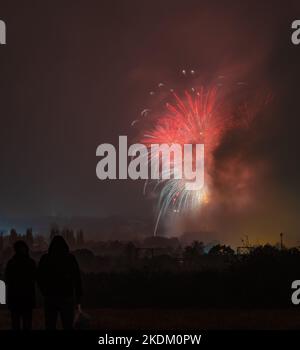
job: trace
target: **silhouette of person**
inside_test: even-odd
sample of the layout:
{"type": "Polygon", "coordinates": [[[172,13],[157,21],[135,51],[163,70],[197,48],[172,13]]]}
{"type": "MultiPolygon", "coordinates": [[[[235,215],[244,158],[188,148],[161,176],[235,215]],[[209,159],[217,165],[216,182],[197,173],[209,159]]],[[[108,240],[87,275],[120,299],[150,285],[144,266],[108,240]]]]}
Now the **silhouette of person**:
{"type": "Polygon", "coordinates": [[[64,329],[72,329],[73,325],[75,306],[77,306],[80,310],[80,301],[82,294],[82,290],[80,272],[78,264],[74,256],[69,252],[69,248],[66,242],[62,236],[54,236],[48,249],[48,253],[42,256],[38,268],[38,283],[44,299],[45,325],[46,329],[56,329],[57,319],[59,315],[64,329]]]}
{"type": "Polygon", "coordinates": [[[19,330],[22,328],[25,330],[32,330],[32,312],[35,305],[35,291],[36,269],[36,263],[29,255],[29,249],[27,245],[24,241],[19,240],[15,242],[14,246],[15,254],[8,262],[5,271],[5,277],[7,288],[7,303],[11,312],[12,330],[19,330]]]}

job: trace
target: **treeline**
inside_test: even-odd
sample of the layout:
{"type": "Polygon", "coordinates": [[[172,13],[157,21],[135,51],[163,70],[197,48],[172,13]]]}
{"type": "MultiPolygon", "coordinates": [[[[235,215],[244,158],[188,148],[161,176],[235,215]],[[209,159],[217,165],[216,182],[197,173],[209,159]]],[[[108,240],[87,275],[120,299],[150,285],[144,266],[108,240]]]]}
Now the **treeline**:
{"type": "MultiPolygon", "coordinates": [[[[89,307],[199,307],[203,308],[222,307],[287,307],[291,306],[291,285],[293,280],[300,279],[300,252],[296,249],[285,249],[281,250],[267,245],[253,249],[249,254],[232,258],[224,269],[218,269],[200,265],[198,269],[170,269],[155,264],[155,257],[142,269],[132,268],[126,271],[117,272],[89,273],[84,273],[83,277],[85,292],[85,298],[84,303],[89,307]]],[[[198,265],[202,262],[199,258],[198,265]]],[[[194,259],[193,264],[198,263],[194,259]]]]}

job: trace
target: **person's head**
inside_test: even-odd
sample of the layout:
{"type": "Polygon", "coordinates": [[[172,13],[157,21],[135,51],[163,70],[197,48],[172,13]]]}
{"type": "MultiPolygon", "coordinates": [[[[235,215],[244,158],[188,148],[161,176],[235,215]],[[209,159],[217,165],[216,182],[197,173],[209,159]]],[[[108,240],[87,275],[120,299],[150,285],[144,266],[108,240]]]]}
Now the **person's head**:
{"type": "Polygon", "coordinates": [[[29,254],[29,250],[28,246],[25,241],[19,240],[14,243],[14,250],[16,255],[19,256],[28,256],[29,254]]]}
{"type": "Polygon", "coordinates": [[[62,236],[56,235],[58,236],[54,236],[50,244],[48,251],[49,254],[53,256],[55,255],[59,255],[59,256],[68,254],[69,252],[69,247],[65,240],[62,236]]]}

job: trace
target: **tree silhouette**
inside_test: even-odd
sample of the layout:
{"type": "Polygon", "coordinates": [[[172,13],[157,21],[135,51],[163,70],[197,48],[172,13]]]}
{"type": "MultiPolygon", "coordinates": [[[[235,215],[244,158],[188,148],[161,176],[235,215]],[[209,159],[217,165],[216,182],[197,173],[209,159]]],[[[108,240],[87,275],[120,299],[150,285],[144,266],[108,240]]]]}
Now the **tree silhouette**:
{"type": "Polygon", "coordinates": [[[84,234],[82,230],[81,229],[77,232],[76,239],[76,245],[80,247],[82,247],[84,244],[84,234]]]}
{"type": "Polygon", "coordinates": [[[3,231],[2,233],[1,231],[0,236],[0,252],[2,252],[4,247],[4,246],[3,231]]]}
{"type": "Polygon", "coordinates": [[[10,244],[12,245],[17,241],[18,237],[18,235],[15,229],[13,227],[10,232],[9,241],[10,244]]]}
{"type": "Polygon", "coordinates": [[[32,228],[28,228],[26,231],[25,239],[27,243],[30,246],[28,247],[32,247],[32,246],[34,242],[33,234],[32,232],[32,228]]]}
{"type": "Polygon", "coordinates": [[[192,264],[196,264],[199,260],[199,259],[204,253],[204,246],[203,242],[195,241],[194,241],[191,246],[186,246],[184,252],[183,257],[186,262],[192,264]]]}
{"type": "Polygon", "coordinates": [[[210,255],[219,256],[233,256],[234,254],[234,250],[229,246],[217,244],[218,245],[213,246],[210,250],[208,254],[210,255]]]}

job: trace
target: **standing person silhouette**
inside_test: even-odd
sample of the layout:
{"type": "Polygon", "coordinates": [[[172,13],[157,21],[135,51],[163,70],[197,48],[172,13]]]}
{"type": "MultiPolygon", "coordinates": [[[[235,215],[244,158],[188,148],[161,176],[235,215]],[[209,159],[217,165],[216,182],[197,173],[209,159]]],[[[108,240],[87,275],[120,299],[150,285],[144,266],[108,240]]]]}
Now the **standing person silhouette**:
{"type": "Polygon", "coordinates": [[[32,330],[32,312],[35,305],[35,290],[36,268],[36,263],[29,255],[29,249],[27,245],[24,241],[19,240],[15,242],[14,247],[15,254],[8,262],[5,271],[5,277],[7,288],[7,303],[11,312],[12,330],[19,330],[22,328],[25,330],[32,330]]]}
{"type": "Polygon", "coordinates": [[[41,291],[44,297],[45,327],[52,330],[56,329],[57,319],[60,316],[63,328],[67,330],[73,328],[73,324],[75,307],[76,305],[80,310],[80,301],[82,294],[81,280],[79,266],[74,256],[69,252],[69,248],[66,242],[62,236],[55,236],[49,246],[48,253],[42,256],[38,268],[38,283],[41,291]]]}

